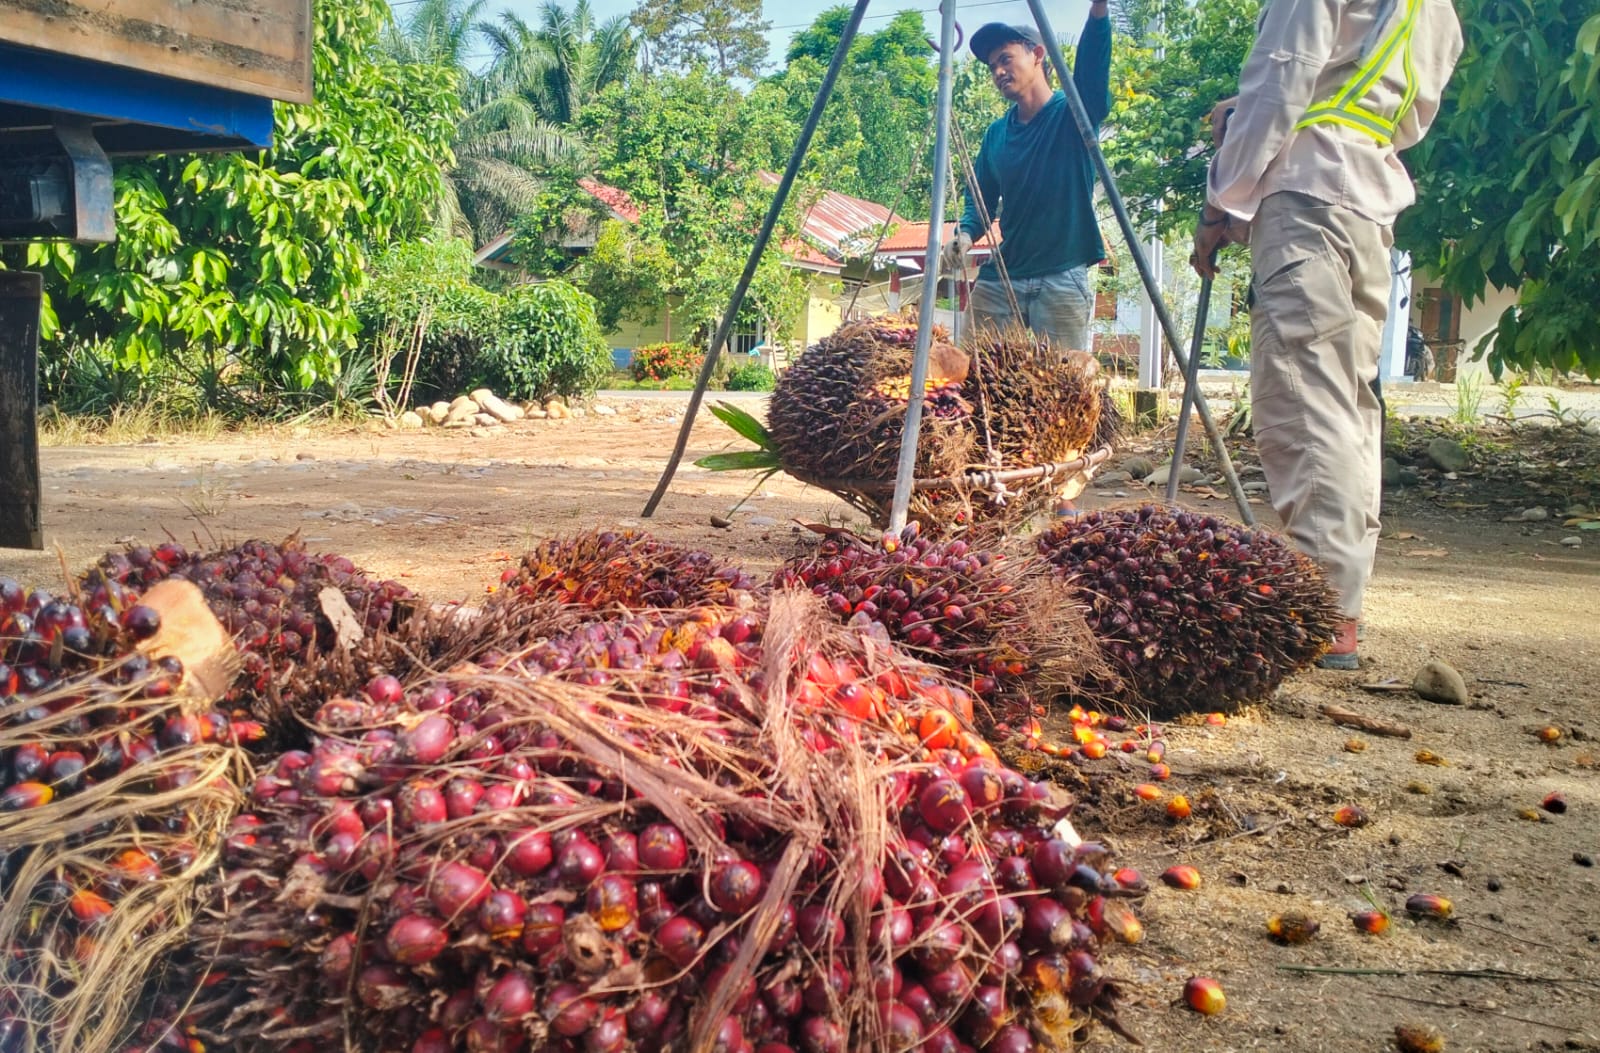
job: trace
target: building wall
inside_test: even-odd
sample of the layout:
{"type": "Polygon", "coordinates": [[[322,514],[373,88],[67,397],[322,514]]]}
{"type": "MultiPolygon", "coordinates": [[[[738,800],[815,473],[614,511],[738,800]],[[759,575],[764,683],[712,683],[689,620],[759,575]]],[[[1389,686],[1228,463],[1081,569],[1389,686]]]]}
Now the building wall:
{"type": "Polygon", "coordinates": [[[842,324],[842,307],[836,300],[832,283],[813,282],[808,300],[801,337],[804,346],[809,347],[835,331],[842,324]]]}

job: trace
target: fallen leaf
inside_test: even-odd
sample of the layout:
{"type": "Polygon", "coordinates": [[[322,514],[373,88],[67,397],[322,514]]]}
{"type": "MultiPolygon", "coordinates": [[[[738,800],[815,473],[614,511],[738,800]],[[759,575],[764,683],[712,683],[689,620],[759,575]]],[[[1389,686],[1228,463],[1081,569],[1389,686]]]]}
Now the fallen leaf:
{"type": "Polygon", "coordinates": [[[1479,510],[1486,509],[1490,506],[1485,503],[1470,503],[1458,501],[1447,502],[1442,503],[1441,507],[1452,510],[1479,510]]]}
{"type": "Polygon", "coordinates": [[[1439,548],[1437,549],[1424,549],[1406,550],[1402,551],[1402,555],[1416,557],[1444,557],[1450,555],[1447,549],[1439,548]]]}
{"type": "Polygon", "coordinates": [[[330,586],[322,589],[318,594],[319,606],[333,627],[336,642],[341,648],[350,649],[360,642],[364,634],[362,623],[356,616],[341,591],[337,588],[330,586]]]}
{"type": "Polygon", "coordinates": [[[1411,690],[1411,682],[1403,682],[1395,678],[1389,678],[1383,680],[1359,684],[1357,685],[1360,689],[1371,692],[1402,692],[1411,690]]]}
{"type": "Polygon", "coordinates": [[[1413,540],[1426,540],[1422,536],[1412,532],[1406,531],[1402,531],[1387,535],[1383,535],[1385,540],[1394,540],[1398,541],[1413,540]]]}

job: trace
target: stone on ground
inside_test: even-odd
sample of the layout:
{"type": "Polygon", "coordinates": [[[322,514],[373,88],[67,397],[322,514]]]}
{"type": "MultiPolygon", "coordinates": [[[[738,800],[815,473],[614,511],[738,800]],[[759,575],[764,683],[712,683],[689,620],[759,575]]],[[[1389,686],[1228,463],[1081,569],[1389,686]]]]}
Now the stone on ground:
{"type": "Polygon", "coordinates": [[[409,410],[399,416],[399,424],[402,429],[419,429],[424,427],[424,419],[417,411],[409,410]]]}
{"type": "Polygon", "coordinates": [[[1430,441],[1426,453],[1428,460],[1442,472],[1457,472],[1467,469],[1470,465],[1470,459],[1464,446],[1460,443],[1441,436],[1430,441]]]}
{"type": "Polygon", "coordinates": [[[510,404],[496,396],[490,389],[481,388],[472,392],[470,396],[483,413],[490,415],[500,422],[508,423],[520,420],[525,416],[525,411],[520,407],[510,404]]]}
{"type": "Polygon", "coordinates": [[[1140,456],[1135,456],[1124,461],[1121,466],[1128,474],[1131,479],[1142,479],[1150,475],[1155,469],[1154,464],[1147,458],[1140,456]]]}
{"type": "Polygon", "coordinates": [[[1458,671],[1443,661],[1435,659],[1430,661],[1419,670],[1414,679],[1413,690],[1423,699],[1443,704],[1460,705],[1466,704],[1470,697],[1463,677],[1458,671]]]}
{"type": "MultiPolygon", "coordinates": [[[[1169,479],[1171,466],[1169,462],[1158,467],[1144,477],[1144,481],[1151,486],[1165,486],[1169,479]]],[[[1180,468],[1179,481],[1183,484],[1197,483],[1205,480],[1205,474],[1197,468],[1189,465],[1185,465],[1180,468]]]]}
{"type": "Polygon", "coordinates": [[[450,409],[450,403],[441,400],[430,405],[425,412],[428,419],[435,425],[442,425],[448,417],[450,409]]]}

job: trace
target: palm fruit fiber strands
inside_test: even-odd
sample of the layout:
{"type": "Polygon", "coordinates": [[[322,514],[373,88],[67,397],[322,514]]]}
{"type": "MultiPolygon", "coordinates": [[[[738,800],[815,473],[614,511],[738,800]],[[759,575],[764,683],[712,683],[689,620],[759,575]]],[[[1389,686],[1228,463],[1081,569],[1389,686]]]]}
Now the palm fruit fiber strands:
{"type": "Polygon", "coordinates": [[[1246,527],[1217,516],[1147,505],[1095,511],[1059,523],[1038,540],[1039,551],[1065,580],[1083,592],[1089,603],[1089,624],[1127,686],[1123,696],[1109,685],[1105,693],[1129,705],[1147,706],[1164,713],[1208,709],[1267,698],[1286,677],[1309,666],[1327,647],[1342,616],[1321,570],[1280,535],[1264,529],[1246,527]]]}
{"type": "Polygon", "coordinates": [[[506,571],[502,578],[504,590],[529,599],[547,597],[561,602],[595,608],[617,605],[628,609],[693,607],[707,605],[737,605],[757,584],[742,568],[724,563],[709,553],[664,542],[638,531],[596,531],[542,542],[524,557],[518,568],[506,571]]]}

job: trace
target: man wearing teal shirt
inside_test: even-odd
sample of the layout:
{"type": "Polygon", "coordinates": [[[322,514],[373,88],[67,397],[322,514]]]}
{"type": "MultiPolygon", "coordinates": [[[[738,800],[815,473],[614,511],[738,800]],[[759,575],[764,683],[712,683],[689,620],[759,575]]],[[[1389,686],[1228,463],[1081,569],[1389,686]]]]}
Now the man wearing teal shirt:
{"type": "MultiPolygon", "coordinates": [[[[977,186],[970,187],[958,235],[944,249],[946,271],[956,271],[973,244],[988,229],[984,219],[998,220],[1004,236],[996,255],[980,269],[970,297],[975,322],[1000,326],[1019,320],[1060,350],[1087,349],[1093,302],[1087,268],[1104,260],[1105,250],[1093,208],[1094,179],[1090,155],[1061,91],[1053,91],[1047,77],[1048,59],[1035,29],[991,22],[972,34],[972,53],[989,67],[995,86],[1013,106],[988,128],[974,164],[977,186]],[[1002,284],[1002,273],[1011,283],[1016,299],[1015,309],[1002,284]]],[[[1073,81],[1096,129],[1110,109],[1111,32],[1107,2],[1094,2],[1077,49],[1073,81]]]]}

